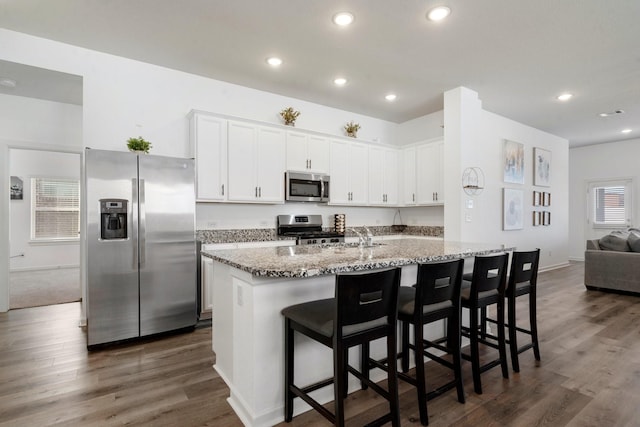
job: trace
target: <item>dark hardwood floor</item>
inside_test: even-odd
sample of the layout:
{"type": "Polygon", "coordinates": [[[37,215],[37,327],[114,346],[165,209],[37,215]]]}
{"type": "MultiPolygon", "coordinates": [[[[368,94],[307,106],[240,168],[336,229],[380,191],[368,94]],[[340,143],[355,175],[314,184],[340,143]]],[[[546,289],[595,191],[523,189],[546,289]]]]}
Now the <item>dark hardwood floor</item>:
{"type": "MultiPolygon", "coordinates": [[[[0,426],[91,425],[216,426],[241,426],[240,422],[227,403],[228,389],[212,368],[215,358],[211,350],[211,328],[201,327],[193,332],[87,352],[85,333],[78,325],[80,313],[79,303],[15,310],[0,315],[0,426]]],[[[458,404],[454,389],[429,402],[430,426],[507,426],[623,426],[640,425],[640,297],[586,291],[583,285],[583,263],[574,263],[569,267],[540,274],[538,308],[542,361],[537,365],[530,350],[520,356],[521,372],[504,381],[497,367],[482,375],[484,395],[474,395],[469,363],[463,362],[467,404],[458,404]]],[[[347,403],[349,425],[358,426],[386,411],[387,407],[371,390],[352,393],[347,403]]],[[[419,425],[414,388],[401,382],[402,425],[419,425]]],[[[281,426],[320,426],[329,424],[312,410],[281,426]]],[[[429,362],[426,371],[431,385],[451,374],[429,362]]],[[[520,318],[526,318],[524,300],[519,307],[520,318]]]]}

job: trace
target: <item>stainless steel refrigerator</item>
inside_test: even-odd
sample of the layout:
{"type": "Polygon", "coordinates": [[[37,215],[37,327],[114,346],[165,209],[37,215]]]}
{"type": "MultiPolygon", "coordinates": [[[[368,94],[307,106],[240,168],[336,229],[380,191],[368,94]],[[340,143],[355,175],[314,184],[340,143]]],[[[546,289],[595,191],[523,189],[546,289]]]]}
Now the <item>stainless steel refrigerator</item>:
{"type": "Polygon", "coordinates": [[[193,160],[134,153],[89,149],[85,151],[85,192],[87,255],[87,346],[91,346],[185,328],[192,327],[197,323],[196,302],[195,181],[193,160]]]}

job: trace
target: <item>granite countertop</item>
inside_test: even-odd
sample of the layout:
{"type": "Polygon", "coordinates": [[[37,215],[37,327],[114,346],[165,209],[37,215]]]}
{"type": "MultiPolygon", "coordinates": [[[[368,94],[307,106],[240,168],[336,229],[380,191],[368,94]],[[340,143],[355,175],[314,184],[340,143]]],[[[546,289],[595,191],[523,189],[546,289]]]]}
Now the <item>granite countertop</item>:
{"type": "Polygon", "coordinates": [[[376,243],[371,247],[360,248],[356,245],[349,244],[292,246],[222,250],[203,250],[202,255],[252,274],[257,277],[274,277],[293,278],[308,277],[407,265],[426,262],[468,257],[512,250],[500,244],[485,244],[405,238],[397,240],[386,240],[376,243]]]}

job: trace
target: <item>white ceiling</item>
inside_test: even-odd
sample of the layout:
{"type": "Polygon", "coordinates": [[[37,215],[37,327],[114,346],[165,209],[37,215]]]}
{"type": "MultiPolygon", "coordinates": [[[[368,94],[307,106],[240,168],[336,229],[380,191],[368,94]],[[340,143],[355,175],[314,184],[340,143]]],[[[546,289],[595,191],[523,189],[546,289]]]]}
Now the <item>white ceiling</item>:
{"type": "Polygon", "coordinates": [[[173,0],[2,0],[0,7],[0,27],[134,59],[400,123],[443,109],[443,92],[462,85],[478,92],[487,110],[570,140],[570,147],[640,137],[640,0],[350,0],[192,0],[180,2],[173,0]],[[425,20],[426,11],[436,5],[447,4],[453,12],[445,22],[435,23],[425,20]],[[331,22],[332,14],[346,9],[357,17],[349,28],[339,28],[331,22]],[[278,55],[286,62],[276,71],[266,66],[265,57],[278,55]],[[335,88],[331,80],[341,74],[350,80],[344,88],[335,88]],[[572,100],[562,104],[555,97],[565,91],[575,94],[572,100]],[[625,114],[602,119],[597,113],[624,110],[625,114]],[[397,100],[391,104],[383,99],[387,92],[397,93],[397,100]],[[633,132],[623,136],[621,129],[632,128],[633,132]]]}

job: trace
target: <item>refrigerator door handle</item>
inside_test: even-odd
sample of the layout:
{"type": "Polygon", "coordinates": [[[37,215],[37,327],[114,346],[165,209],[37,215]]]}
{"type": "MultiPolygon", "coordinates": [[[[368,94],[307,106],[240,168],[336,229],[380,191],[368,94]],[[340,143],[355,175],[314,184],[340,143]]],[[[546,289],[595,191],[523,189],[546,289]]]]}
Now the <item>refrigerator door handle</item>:
{"type": "Polygon", "coordinates": [[[146,210],[145,201],[145,180],[140,178],[139,183],[139,232],[138,236],[139,242],[139,252],[140,264],[141,268],[145,263],[146,253],[146,219],[145,214],[146,210]]]}
{"type": "Polygon", "coordinates": [[[132,201],[131,212],[129,213],[131,217],[133,231],[131,240],[133,245],[133,269],[138,269],[138,237],[139,233],[138,226],[138,222],[136,219],[138,211],[139,200],[138,199],[138,179],[134,178],[132,180],[132,201]]]}

